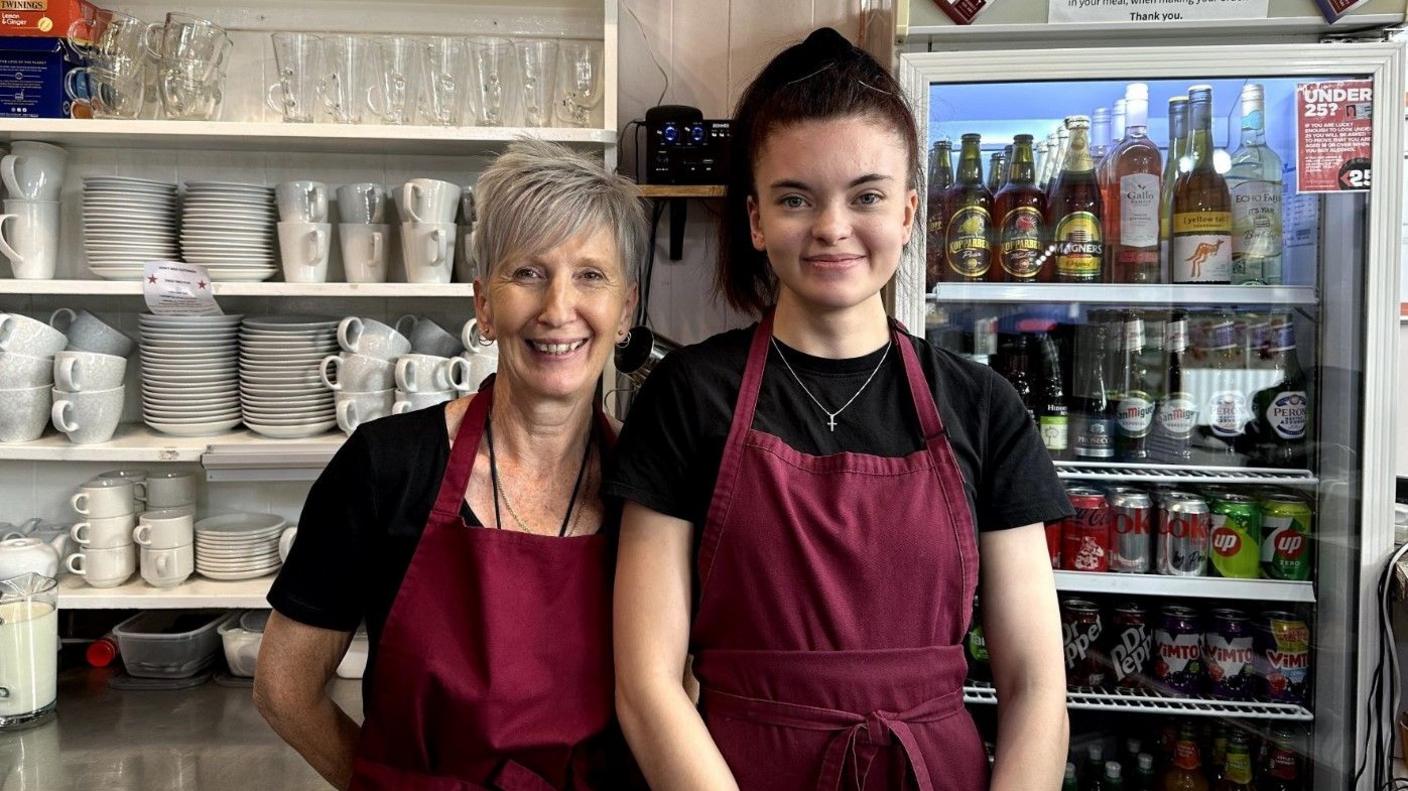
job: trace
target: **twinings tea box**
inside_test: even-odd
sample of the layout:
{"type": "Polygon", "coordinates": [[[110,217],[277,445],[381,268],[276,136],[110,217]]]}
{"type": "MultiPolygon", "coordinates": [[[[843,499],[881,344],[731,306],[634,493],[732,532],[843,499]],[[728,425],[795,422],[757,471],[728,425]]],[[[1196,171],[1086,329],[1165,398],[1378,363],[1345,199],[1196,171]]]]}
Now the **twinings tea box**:
{"type": "MultiPolygon", "coordinates": [[[[66,73],[80,65],[72,51],[62,38],[26,36],[2,36],[0,40],[0,116],[11,117],[60,118],[73,116],[74,106],[64,87],[66,73]]],[[[86,115],[86,106],[81,106],[86,115]]]]}
{"type": "Polygon", "coordinates": [[[85,0],[0,0],[0,36],[67,37],[70,28],[76,20],[93,19],[99,7],[85,0]]]}

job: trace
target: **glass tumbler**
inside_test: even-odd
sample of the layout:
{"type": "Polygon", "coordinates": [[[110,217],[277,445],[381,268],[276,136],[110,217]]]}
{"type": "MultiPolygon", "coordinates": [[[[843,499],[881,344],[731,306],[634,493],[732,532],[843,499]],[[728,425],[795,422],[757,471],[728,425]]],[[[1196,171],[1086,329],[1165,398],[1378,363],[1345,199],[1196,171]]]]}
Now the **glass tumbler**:
{"type": "Polygon", "coordinates": [[[554,39],[521,39],[513,42],[520,81],[520,97],[522,105],[522,126],[541,127],[550,125],[552,120],[552,106],[558,45],[554,39]]]}

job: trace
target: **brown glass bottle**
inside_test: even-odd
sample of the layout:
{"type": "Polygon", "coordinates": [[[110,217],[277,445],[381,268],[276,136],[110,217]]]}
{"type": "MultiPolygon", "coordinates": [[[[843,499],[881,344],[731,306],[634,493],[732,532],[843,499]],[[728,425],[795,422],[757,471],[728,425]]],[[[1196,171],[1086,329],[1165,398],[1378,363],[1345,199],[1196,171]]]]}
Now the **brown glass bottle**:
{"type": "Polygon", "coordinates": [[[1211,86],[1197,85],[1189,88],[1189,113],[1190,171],[1180,177],[1175,187],[1173,199],[1171,259],[1170,263],[1171,283],[1230,284],[1232,248],[1232,202],[1225,178],[1214,168],[1214,151],[1211,125],[1212,91],[1211,86]]]}
{"type": "Polygon", "coordinates": [[[944,230],[945,280],[963,282],[984,281],[991,264],[993,198],[982,179],[982,156],[980,148],[981,135],[971,133],[962,135],[962,147],[954,184],[947,190],[944,201],[948,212],[944,230]]]}
{"type": "Polygon", "coordinates": [[[1124,140],[1110,154],[1110,176],[1106,191],[1104,222],[1108,281],[1120,283],[1157,283],[1160,279],[1159,246],[1162,159],[1158,148],[1147,135],[1148,85],[1141,83],[1127,85],[1125,101],[1126,131],[1124,140]]]}
{"type": "Polygon", "coordinates": [[[1064,282],[1100,282],[1102,274],[1103,256],[1102,202],[1094,162],[1089,150],[1089,119],[1082,115],[1070,118],[1070,133],[1067,152],[1054,188],[1048,199],[1048,223],[1052,229],[1052,246],[1054,250],[1055,279],[1064,282]]]}
{"type": "Polygon", "coordinates": [[[994,197],[995,239],[990,279],[996,282],[1048,282],[1053,279],[1054,263],[1048,251],[1048,233],[1045,195],[1036,185],[1032,135],[1015,136],[1007,183],[994,197]]]}
{"type": "Polygon", "coordinates": [[[944,227],[947,215],[944,197],[953,180],[953,175],[950,152],[951,144],[948,139],[936,141],[930,153],[926,205],[926,290],[930,290],[943,279],[944,264],[944,227]]]}

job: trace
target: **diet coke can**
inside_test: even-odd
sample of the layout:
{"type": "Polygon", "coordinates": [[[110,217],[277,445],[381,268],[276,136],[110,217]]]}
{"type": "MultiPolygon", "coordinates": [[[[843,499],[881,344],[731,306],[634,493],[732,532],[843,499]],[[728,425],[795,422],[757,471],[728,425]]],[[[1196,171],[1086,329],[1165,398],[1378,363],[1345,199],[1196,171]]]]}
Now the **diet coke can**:
{"type": "Polygon", "coordinates": [[[1109,570],[1113,572],[1136,573],[1147,573],[1151,564],[1151,547],[1150,532],[1152,512],[1152,501],[1148,494],[1138,490],[1122,489],[1113,493],[1109,498],[1112,520],[1109,570]]]}
{"type": "Polygon", "coordinates": [[[1159,625],[1155,633],[1155,657],[1152,679],[1157,689],[1177,695],[1193,695],[1201,691],[1202,678],[1203,631],[1197,611],[1184,606],[1168,605],[1162,608],[1159,625]]]}
{"type": "Polygon", "coordinates": [[[1099,490],[1088,487],[1072,487],[1066,491],[1076,514],[1062,523],[1062,538],[1061,561],[1062,569],[1074,571],[1101,572],[1110,571],[1110,510],[1105,495],[1099,490]]]}
{"type": "Polygon", "coordinates": [[[1098,605],[1088,600],[1071,598],[1061,602],[1063,637],[1067,683],[1072,686],[1085,687],[1098,687],[1104,684],[1106,661],[1102,655],[1101,637],[1103,632],[1103,621],[1098,605]]]}
{"type": "Polygon", "coordinates": [[[1138,687],[1144,685],[1153,649],[1152,633],[1148,620],[1147,610],[1136,602],[1130,601],[1116,606],[1107,629],[1106,653],[1109,657],[1113,678],[1118,687],[1138,687]]]}
{"type": "Polygon", "coordinates": [[[1208,558],[1211,517],[1207,502],[1199,496],[1181,494],[1165,500],[1159,515],[1157,543],[1157,572],[1164,575],[1179,576],[1205,576],[1208,558]]]}

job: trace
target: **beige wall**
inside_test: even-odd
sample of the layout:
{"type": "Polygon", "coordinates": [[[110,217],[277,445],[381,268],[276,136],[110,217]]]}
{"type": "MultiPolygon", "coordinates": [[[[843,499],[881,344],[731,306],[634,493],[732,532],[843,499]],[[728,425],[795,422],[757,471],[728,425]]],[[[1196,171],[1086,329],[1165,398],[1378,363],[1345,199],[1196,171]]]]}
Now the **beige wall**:
{"type": "MultiPolygon", "coordinates": [[[[662,103],[698,106],[706,118],[728,117],[738,96],[757,71],[782,48],[805,37],[816,26],[831,25],[855,40],[860,37],[862,8],[878,5],[872,0],[620,0],[620,91],[618,127],[640,117],[658,101],[665,82],[650,57],[653,52],[670,80],[662,103]]],[[[693,342],[724,329],[747,322],[713,299],[712,284],[716,256],[713,217],[720,205],[717,201],[690,201],[684,260],[671,262],[667,256],[668,215],[660,221],[651,302],[651,322],[658,332],[680,342],[693,342]]],[[[633,173],[634,147],[628,139],[622,151],[622,170],[633,173]]]]}
{"type": "MultiPolygon", "coordinates": [[[[1401,399],[1408,391],[1408,322],[1401,322],[1398,337],[1397,360],[1397,384],[1394,398],[1401,399]]],[[[1395,413],[1395,424],[1396,470],[1398,476],[1408,476],[1408,420],[1400,413],[1395,413]]]]}

